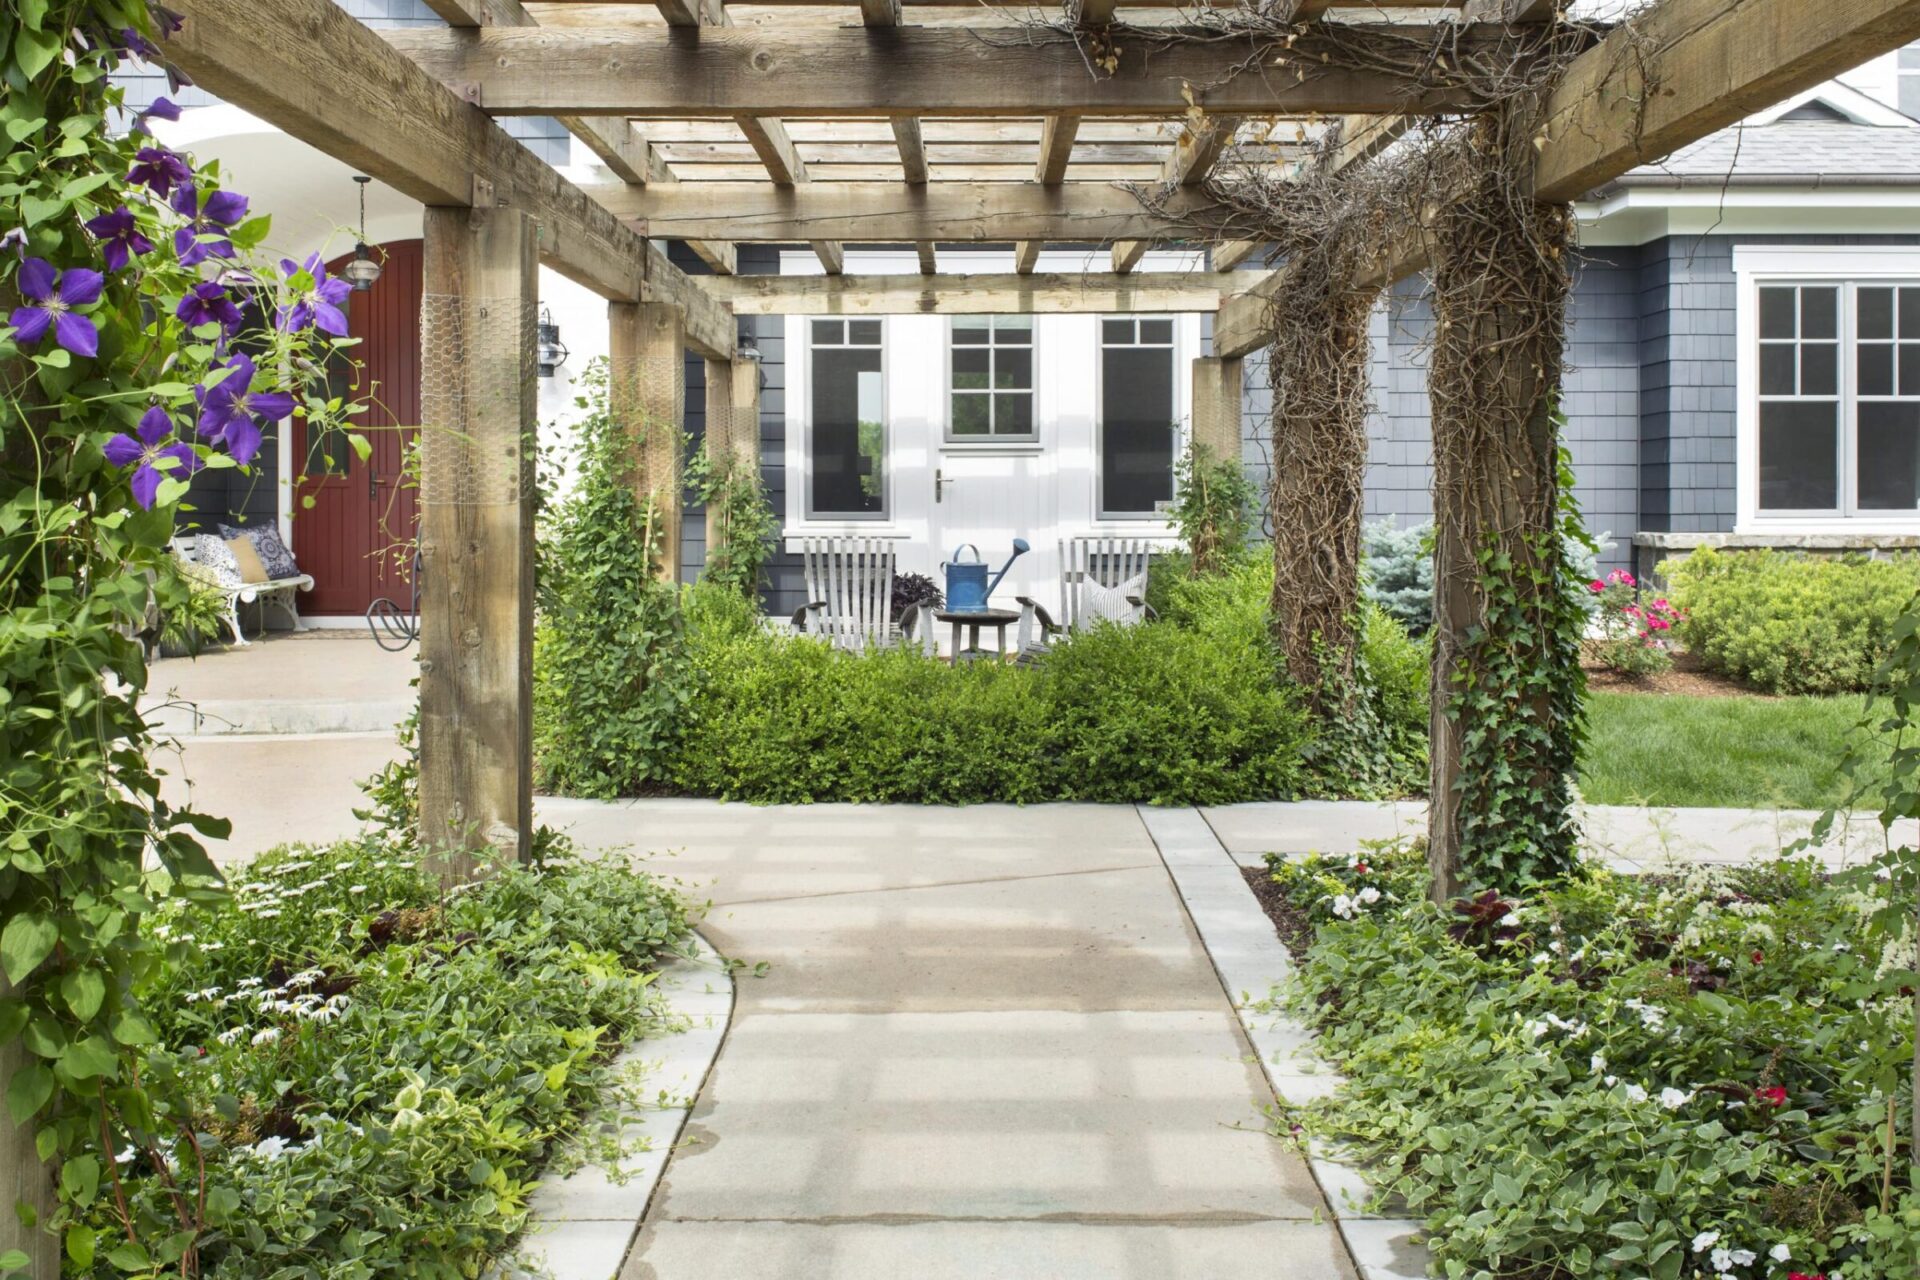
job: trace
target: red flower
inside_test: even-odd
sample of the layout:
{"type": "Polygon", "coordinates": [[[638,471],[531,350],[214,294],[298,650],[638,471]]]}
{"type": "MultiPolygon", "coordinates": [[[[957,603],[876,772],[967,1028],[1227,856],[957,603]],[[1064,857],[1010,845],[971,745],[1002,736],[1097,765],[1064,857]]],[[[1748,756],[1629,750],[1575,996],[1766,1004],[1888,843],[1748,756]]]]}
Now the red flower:
{"type": "Polygon", "coordinates": [[[1824,1273],[1804,1273],[1796,1271],[1789,1272],[1788,1280],[1826,1280],[1824,1273]]]}
{"type": "Polygon", "coordinates": [[[1370,871],[1368,864],[1362,862],[1355,865],[1355,871],[1360,874],[1366,874],[1370,871]]]}
{"type": "Polygon", "coordinates": [[[1756,1098],[1773,1107],[1777,1108],[1785,1105],[1788,1099],[1788,1092],[1784,1087],[1774,1086],[1767,1088],[1754,1090],[1756,1098]]]}
{"type": "Polygon", "coordinates": [[[1752,963],[1756,965],[1760,965],[1764,963],[1764,954],[1760,949],[1755,949],[1751,954],[1752,963]]]}

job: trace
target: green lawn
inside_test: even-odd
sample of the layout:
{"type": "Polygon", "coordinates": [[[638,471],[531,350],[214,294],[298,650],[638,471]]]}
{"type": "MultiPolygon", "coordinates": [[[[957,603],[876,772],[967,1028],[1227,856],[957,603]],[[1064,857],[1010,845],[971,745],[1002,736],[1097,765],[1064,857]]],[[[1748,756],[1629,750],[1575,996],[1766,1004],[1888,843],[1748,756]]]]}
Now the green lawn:
{"type": "Polygon", "coordinates": [[[1585,800],[1601,804],[1822,808],[1845,801],[1851,783],[1838,767],[1864,707],[1861,697],[1730,698],[1597,692],[1588,697],[1589,739],[1582,758],[1580,784],[1585,800]]]}

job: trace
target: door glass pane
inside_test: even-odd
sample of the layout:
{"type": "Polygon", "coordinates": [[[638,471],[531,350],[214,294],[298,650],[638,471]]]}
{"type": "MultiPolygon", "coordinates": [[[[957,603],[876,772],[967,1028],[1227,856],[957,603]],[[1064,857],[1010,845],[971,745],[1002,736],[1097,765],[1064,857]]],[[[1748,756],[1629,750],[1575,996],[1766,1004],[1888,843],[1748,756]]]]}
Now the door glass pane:
{"type": "Polygon", "coordinates": [[[1144,343],[1172,343],[1173,325],[1171,319],[1152,319],[1139,321],[1140,340],[1144,343]]]}
{"type": "Polygon", "coordinates": [[[1838,506],[1836,451],[1837,404],[1830,402],[1765,402],[1760,407],[1759,506],[1768,510],[1832,510],[1838,506]]]}
{"type": "Polygon", "coordinates": [[[1898,346],[1899,383],[1899,395],[1920,395],[1920,343],[1903,343],[1898,346]]]}
{"type": "Polygon", "coordinates": [[[987,317],[979,316],[964,316],[953,319],[952,340],[955,345],[985,345],[989,340],[989,322],[987,317]]]}
{"type": "Polygon", "coordinates": [[[811,457],[812,509],[819,514],[880,514],[884,509],[884,428],[882,418],[881,352],[876,348],[815,348],[813,354],[811,457]]]}
{"type": "Polygon", "coordinates": [[[1032,405],[1033,399],[1031,393],[1003,394],[993,396],[995,408],[995,432],[1000,435],[1029,435],[1033,433],[1032,405]]]}
{"type": "Polygon", "coordinates": [[[983,436],[990,432],[989,409],[989,397],[982,394],[954,394],[952,398],[952,431],[957,436],[983,436]]]}
{"type": "Polygon", "coordinates": [[[955,390],[983,390],[988,387],[991,353],[986,347],[976,348],[955,348],[952,354],[953,362],[953,374],[952,385],[955,390]]]}
{"type": "Polygon", "coordinates": [[[1898,313],[1900,328],[1899,336],[1911,339],[1920,339],[1920,288],[1912,287],[1903,287],[1898,290],[1898,313]]]}
{"type": "Polygon", "coordinates": [[[1858,412],[1857,466],[1858,506],[1864,510],[1920,510],[1920,403],[1861,403],[1858,412]]]}
{"type": "Polygon", "coordinates": [[[1134,323],[1131,319],[1121,320],[1109,320],[1102,321],[1102,343],[1131,343],[1134,339],[1134,323]]]}
{"type": "Polygon", "coordinates": [[[848,341],[855,344],[866,345],[878,345],[881,340],[881,326],[879,320],[859,320],[848,322],[848,341]]]}
{"type": "Polygon", "coordinates": [[[1173,498],[1174,435],[1173,356],[1169,348],[1106,347],[1102,350],[1103,404],[1100,459],[1101,512],[1115,514],[1150,514],[1173,498]]]}

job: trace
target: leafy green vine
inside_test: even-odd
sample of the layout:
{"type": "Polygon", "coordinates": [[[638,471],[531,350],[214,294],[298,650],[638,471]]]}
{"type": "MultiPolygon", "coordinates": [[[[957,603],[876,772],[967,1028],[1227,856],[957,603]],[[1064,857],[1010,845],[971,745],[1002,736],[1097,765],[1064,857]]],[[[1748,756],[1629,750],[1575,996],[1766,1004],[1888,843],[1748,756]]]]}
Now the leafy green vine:
{"type": "Polygon", "coordinates": [[[1573,777],[1584,734],[1583,703],[1586,684],[1579,647],[1587,622],[1583,585],[1568,566],[1570,547],[1593,547],[1579,514],[1568,453],[1561,447],[1558,462],[1558,529],[1530,537],[1516,552],[1492,545],[1479,552],[1480,588],[1485,595],[1485,626],[1470,634],[1455,663],[1447,713],[1461,725],[1460,859],[1463,885],[1507,891],[1526,884],[1560,879],[1575,869],[1578,853],[1577,831],[1572,820],[1573,777]]]}
{"type": "Polygon", "coordinates": [[[702,579],[756,598],[764,567],[775,545],[779,524],[758,469],[749,459],[729,450],[719,453],[698,449],[689,457],[685,480],[694,498],[708,508],[710,533],[702,579]]]}
{"type": "Polygon", "coordinates": [[[1210,446],[1195,440],[1176,463],[1176,496],[1169,513],[1191,555],[1191,573],[1195,576],[1218,572],[1231,563],[1247,543],[1257,489],[1236,457],[1216,457],[1210,446]]]}

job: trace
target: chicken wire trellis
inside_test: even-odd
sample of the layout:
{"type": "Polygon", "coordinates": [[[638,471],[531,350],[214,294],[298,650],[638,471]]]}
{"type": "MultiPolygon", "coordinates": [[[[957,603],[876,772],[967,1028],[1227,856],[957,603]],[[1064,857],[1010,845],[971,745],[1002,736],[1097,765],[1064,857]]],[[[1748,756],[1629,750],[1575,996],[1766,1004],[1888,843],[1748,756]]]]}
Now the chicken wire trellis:
{"type": "Polygon", "coordinates": [[[536,370],[534,301],[519,295],[499,297],[427,293],[421,304],[421,502],[423,506],[513,505],[521,501],[530,483],[530,443],[536,370]]]}

